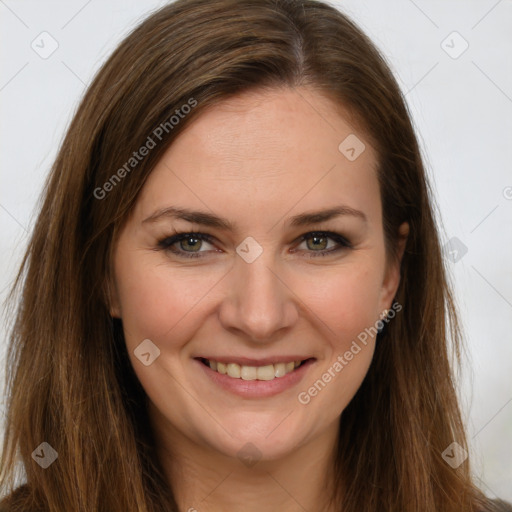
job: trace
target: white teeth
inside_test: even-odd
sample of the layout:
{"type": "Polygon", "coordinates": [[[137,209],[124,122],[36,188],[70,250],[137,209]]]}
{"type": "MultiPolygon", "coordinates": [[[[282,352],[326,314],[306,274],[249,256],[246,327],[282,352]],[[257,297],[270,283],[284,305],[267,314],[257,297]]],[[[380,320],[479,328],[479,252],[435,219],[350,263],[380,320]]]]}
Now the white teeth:
{"type": "Polygon", "coordinates": [[[242,366],[240,372],[241,378],[244,380],[256,380],[257,378],[257,368],[255,367],[246,366],[242,366]]]}
{"type": "Polygon", "coordinates": [[[285,375],[286,375],[286,367],[285,363],[276,363],[278,364],[274,364],[274,367],[275,377],[281,377],[285,375]]]}
{"type": "Polygon", "coordinates": [[[221,374],[227,374],[229,377],[246,380],[263,380],[267,381],[284,376],[300,366],[301,361],[292,361],[285,363],[277,363],[258,367],[239,365],[235,363],[224,363],[211,360],[208,360],[208,364],[211,369],[221,374]]]}
{"type": "Polygon", "coordinates": [[[235,363],[230,363],[228,364],[227,365],[227,375],[234,378],[240,378],[241,376],[241,366],[235,363]]]}
{"type": "Polygon", "coordinates": [[[257,370],[257,376],[258,380],[273,380],[275,377],[274,365],[267,365],[266,366],[258,367],[257,370]]]}

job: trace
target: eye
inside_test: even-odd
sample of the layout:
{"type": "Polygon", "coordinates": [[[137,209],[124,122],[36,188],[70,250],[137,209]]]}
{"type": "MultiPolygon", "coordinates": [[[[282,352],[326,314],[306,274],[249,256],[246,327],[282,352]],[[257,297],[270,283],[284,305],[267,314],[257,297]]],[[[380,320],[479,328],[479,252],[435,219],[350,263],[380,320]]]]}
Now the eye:
{"type": "MultiPolygon", "coordinates": [[[[213,239],[210,235],[203,233],[180,232],[165,238],[158,242],[158,249],[166,250],[170,251],[180,257],[189,258],[202,258],[207,250],[200,250],[205,242],[211,245],[213,239]]],[[[321,231],[307,233],[298,238],[301,243],[306,245],[306,249],[299,249],[309,253],[308,257],[326,256],[339,251],[343,249],[352,248],[351,243],[344,237],[338,233],[321,231]],[[329,246],[329,241],[335,242],[329,246]]],[[[291,252],[297,252],[296,248],[291,252]]]]}
{"type": "Polygon", "coordinates": [[[177,233],[174,235],[166,238],[158,242],[158,247],[165,250],[168,250],[180,256],[191,258],[204,257],[199,253],[208,252],[199,250],[204,242],[212,244],[211,243],[212,238],[208,235],[204,233],[177,233]],[[178,248],[173,246],[178,245],[178,248]]]}
{"type": "Polygon", "coordinates": [[[310,253],[308,257],[326,256],[339,251],[343,249],[352,248],[351,243],[344,237],[338,233],[330,232],[325,232],[312,232],[304,234],[300,237],[301,243],[306,245],[306,251],[310,253]],[[329,247],[329,240],[335,243],[329,247]]]}

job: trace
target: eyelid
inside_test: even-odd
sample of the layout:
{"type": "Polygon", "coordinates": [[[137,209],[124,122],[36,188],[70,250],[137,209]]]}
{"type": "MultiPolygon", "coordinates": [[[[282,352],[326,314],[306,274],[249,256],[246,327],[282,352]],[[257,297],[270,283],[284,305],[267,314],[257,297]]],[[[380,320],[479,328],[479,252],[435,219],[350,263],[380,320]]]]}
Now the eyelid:
{"type": "MultiPolygon", "coordinates": [[[[191,252],[175,250],[171,249],[172,246],[188,238],[195,238],[206,242],[212,244],[215,237],[207,233],[202,232],[183,231],[176,232],[158,241],[156,250],[166,250],[171,252],[181,258],[203,258],[202,253],[207,253],[212,251],[203,251],[191,252]]],[[[298,241],[298,245],[307,240],[316,236],[317,237],[329,238],[338,244],[337,247],[326,250],[313,251],[293,249],[293,252],[304,252],[309,253],[309,257],[327,256],[332,253],[336,253],[343,249],[351,249],[354,247],[347,238],[339,233],[330,231],[319,231],[309,231],[299,236],[294,242],[298,241]]]]}
{"type": "Polygon", "coordinates": [[[341,245],[345,246],[349,248],[353,248],[351,242],[344,236],[339,233],[335,232],[322,230],[316,231],[311,231],[299,236],[300,241],[303,241],[315,236],[328,238],[332,239],[341,245]]]}
{"type": "MultiPolygon", "coordinates": [[[[328,250],[312,251],[305,250],[303,252],[307,253],[306,258],[313,258],[329,256],[332,254],[336,254],[343,250],[354,248],[349,240],[344,236],[336,232],[328,231],[319,231],[311,231],[304,234],[299,237],[300,242],[299,245],[306,240],[315,237],[328,238],[336,242],[337,246],[328,250]]],[[[295,248],[292,252],[301,251],[295,248]]]]}
{"type": "Polygon", "coordinates": [[[167,250],[171,252],[179,257],[182,256],[185,258],[198,258],[204,256],[194,256],[194,254],[198,254],[209,251],[200,251],[196,253],[183,251],[177,251],[170,248],[179,242],[188,238],[196,238],[205,242],[212,244],[213,237],[207,233],[197,232],[183,231],[181,232],[177,232],[162,239],[158,241],[157,248],[163,250],[167,250]]]}

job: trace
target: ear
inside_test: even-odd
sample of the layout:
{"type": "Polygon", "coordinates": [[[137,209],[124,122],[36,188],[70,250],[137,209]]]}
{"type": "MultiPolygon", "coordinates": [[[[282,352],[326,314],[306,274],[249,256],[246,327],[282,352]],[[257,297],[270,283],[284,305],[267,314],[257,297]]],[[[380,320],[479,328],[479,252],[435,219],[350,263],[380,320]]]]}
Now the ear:
{"type": "Polygon", "coordinates": [[[405,222],[400,225],[398,232],[398,238],[396,256],[392,261],[388,261],[381,292],[381,311],[385,309],[390,309],[400,283],[400,271],[402,258],[404,253],[409,232],[409,224],[405,222]]]}
{"type": "Polygon", "coordinates": [[[121,318],[121,311],[117,288],[113,279],[112,276],[107,276],[105,281],[104,288],[104,298],[111,317],[116,318],[121,318]]]}

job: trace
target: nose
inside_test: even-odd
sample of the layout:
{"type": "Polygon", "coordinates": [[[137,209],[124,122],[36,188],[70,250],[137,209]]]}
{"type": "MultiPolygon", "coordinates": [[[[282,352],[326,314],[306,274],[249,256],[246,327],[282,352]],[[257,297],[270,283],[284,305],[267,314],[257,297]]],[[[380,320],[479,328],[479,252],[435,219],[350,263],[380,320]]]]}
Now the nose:
{"type": "Polygon", "coordinates": [[[260,343],[270,343],[280,337],[296,323],[299,317],[297,299],[284,278],[284,274],[280,266],[275,264],[273,256],[270,251],[264,251],[255,261],[248,263],[241,258],[237,257],[227,285],[229,290],[221,305],[219,314],[220,320],[224,328],[249,341],[260,343]]]}

